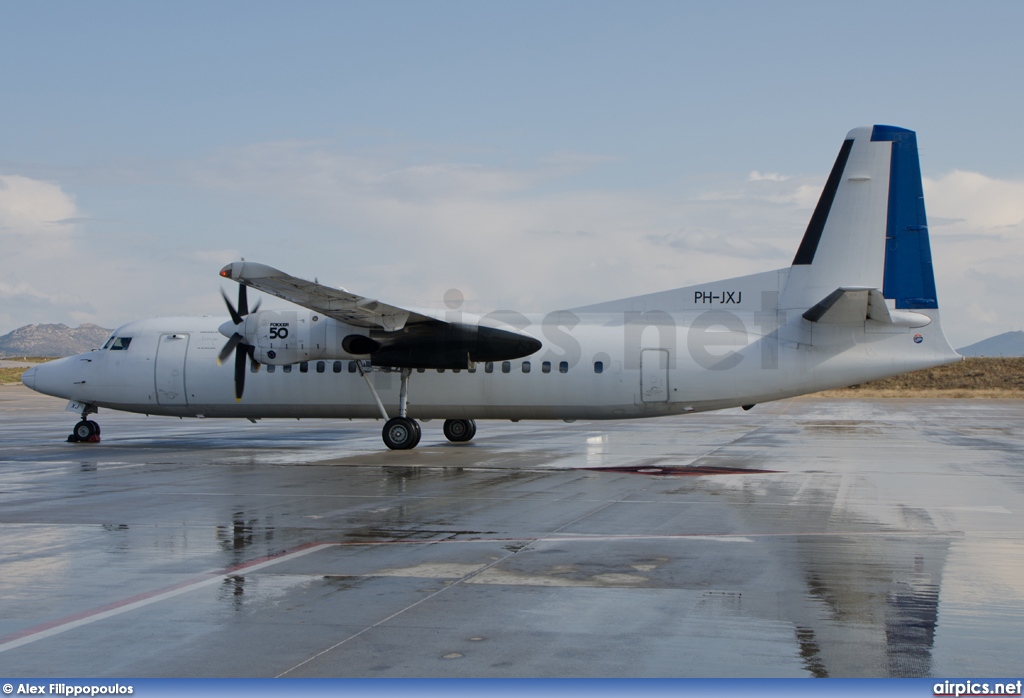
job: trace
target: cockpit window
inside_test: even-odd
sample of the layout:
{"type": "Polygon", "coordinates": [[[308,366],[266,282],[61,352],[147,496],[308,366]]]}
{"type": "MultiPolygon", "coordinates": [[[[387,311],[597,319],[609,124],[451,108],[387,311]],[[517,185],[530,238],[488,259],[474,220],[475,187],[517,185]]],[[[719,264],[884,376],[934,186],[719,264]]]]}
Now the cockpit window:
{"type": "Polygon", "coordinates": [[[111,346],[115,339],[115,337],[111,336],[102,347],[103,349],[107,349],[111,346]]]}
{"type": "Polygon", "coordinates": [[[109,345],[110,350],[127,350],[132,340],[132,337],[118,337],[113,339],[113,343],[109,345]]]}

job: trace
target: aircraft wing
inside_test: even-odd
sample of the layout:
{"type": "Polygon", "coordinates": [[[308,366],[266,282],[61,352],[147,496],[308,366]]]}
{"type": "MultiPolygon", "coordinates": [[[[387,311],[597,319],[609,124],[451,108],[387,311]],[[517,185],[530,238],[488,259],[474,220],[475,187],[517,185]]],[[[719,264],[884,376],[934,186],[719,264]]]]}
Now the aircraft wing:
{"type": "Polygon", "coordinates": [[[496,327],[474,316],[462,313],[460,322],[449,322],[442,313],[433,313],[429,310],[409,310],[289,275],[267,265],[249,262],[236,262],[223,267],[221,276],[293,303],[348,325],[369,330],[370,343],[366,352],[374,365],[417,368],[466,368],[476,361],[501,361],[519,358],[537,352],[543,346],[539,340],[513,327],[496,327]]]}
{"type": "Polygon", "coordinates": [[[309,309],[353,326],[390,332],[401,330],[407,325],[434,322],[436,318],[351,293],[345,290],[330,287],[295,277],[267,265],[245,261],[228,264],[220,272],[221,276],[309,309]]]}

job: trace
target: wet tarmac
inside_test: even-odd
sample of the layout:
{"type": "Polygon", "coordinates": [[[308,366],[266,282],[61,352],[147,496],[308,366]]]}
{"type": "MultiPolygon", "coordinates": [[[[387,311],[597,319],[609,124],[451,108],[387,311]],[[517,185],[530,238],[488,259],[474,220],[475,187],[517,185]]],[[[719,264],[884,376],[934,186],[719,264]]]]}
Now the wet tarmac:
{"type": "Polygon", "coordinates": [[[0,675],[49,677],[235,676],[350,677],[1003,676],[1017,673],[1024,634],[1024,402],[1004,400],[793,400],[754,408],[636,422],[481,423],[472,444],[448,444],[437,421],[425,424],[423,440],[414,452],[384,450],[378,423],[325,421],[232,422],[145,417],[100,411],[101,444],[64,443],[75,418],[59,401],[7,385],[0,388],[0,675]]]}

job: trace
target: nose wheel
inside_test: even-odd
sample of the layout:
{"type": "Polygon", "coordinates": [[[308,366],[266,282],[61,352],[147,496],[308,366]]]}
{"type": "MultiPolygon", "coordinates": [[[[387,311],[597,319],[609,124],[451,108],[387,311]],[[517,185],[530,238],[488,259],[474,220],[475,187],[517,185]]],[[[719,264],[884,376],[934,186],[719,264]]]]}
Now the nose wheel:
{"type": "Polygon", "coordinates": [[[87,420],[83,419],[75,425],[72,432],[66,440],[70,443],[76,443],[81,442],[96,443],[100,442],[100,434],[101,430],[99,424],[92,420],[87,420]]]}

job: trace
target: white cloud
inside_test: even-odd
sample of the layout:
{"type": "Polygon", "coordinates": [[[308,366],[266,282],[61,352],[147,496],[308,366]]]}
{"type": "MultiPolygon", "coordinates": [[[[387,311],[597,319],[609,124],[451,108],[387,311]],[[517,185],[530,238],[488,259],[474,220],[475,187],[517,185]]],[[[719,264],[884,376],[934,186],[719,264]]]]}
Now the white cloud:
{"type": "MultiPolygon", "coordinates": [[[[4,265],[13,268],[23,265],[28,260],[41,260],[68,253],[72,246],[71,240],[80,218],[73,196],[66,193],[56,184],[18,175],[0,175],[0,240],[4,247],[4,265]]],[[[8,281],[12,278],[8,271],[8,281]]]]}
{"type": "Polygon", "coordinates": [[[754,170],[749,173],[748,177],[748,181],[764,181],[781,182],[786,181],[790,178],[789,176],[771,172],[764,173],[754,170]]]}
{"type": "Polygon", "coordinates": [[[78,217],[74,199],[62,191],[60,187],[51,183],[16,175],[0,175],[0,234],[6,238],[13,236],[50,236],[67,234],[78,217]]]}
{"type": "Polygon", "coordinates": [[[64,283],[60,271],[74,246],[72,240],[78,215],[74,199],[55,184],[18,175],[0,175],[0,306],[0,326],[12,327],[32,321],[44,322],[53,317],[64,318],[70,310],[88,310],[88,302],[64,283]]]}
{"type": "Polygon", "coordinates": [[[110,235],[101,229],[86,235],[83,226],[93,219],[82,214],[73,197],[58,184],[18,175],[0,175],[0,334],[29,323],[63,322],[70,325],[91,322],[111,327],[141,317],[198,312],[219,312],[224,305],[218,298],[216,282],[206,278],[210,265],[218,266],[239,257],[237,250],[188,250],[176,240],[161,240],[156,236],[137,234],[110,235]],[[184,251],[176,261],[164,253],[166,247],[184,251]],[[203,288],[199,295],[188,295],[188,288],[203,288]]]}
{"type": "Polygon", "coordinates": [[[1024,181],[999,180],[974,172],[956,170],[938,179],[924,178],[924,185],[927,208],[930,215],[964,224],[976,230],[997,230],[1003,228],[1020,227],[1024,222],[1024,181]]]}
{"type": "Polygon", "coordinates": [[[1024,296],[1024,276],[1019,272],[1024,266],[1024,181],[995,179],[979,173],[956,170],[938,178],[925,178],[923,184],[931,231],[931,244],[944,327],[954,346],[963,346],[988,337],[1024,326],[1024,314],[1018,300],[1024,296]]]}

